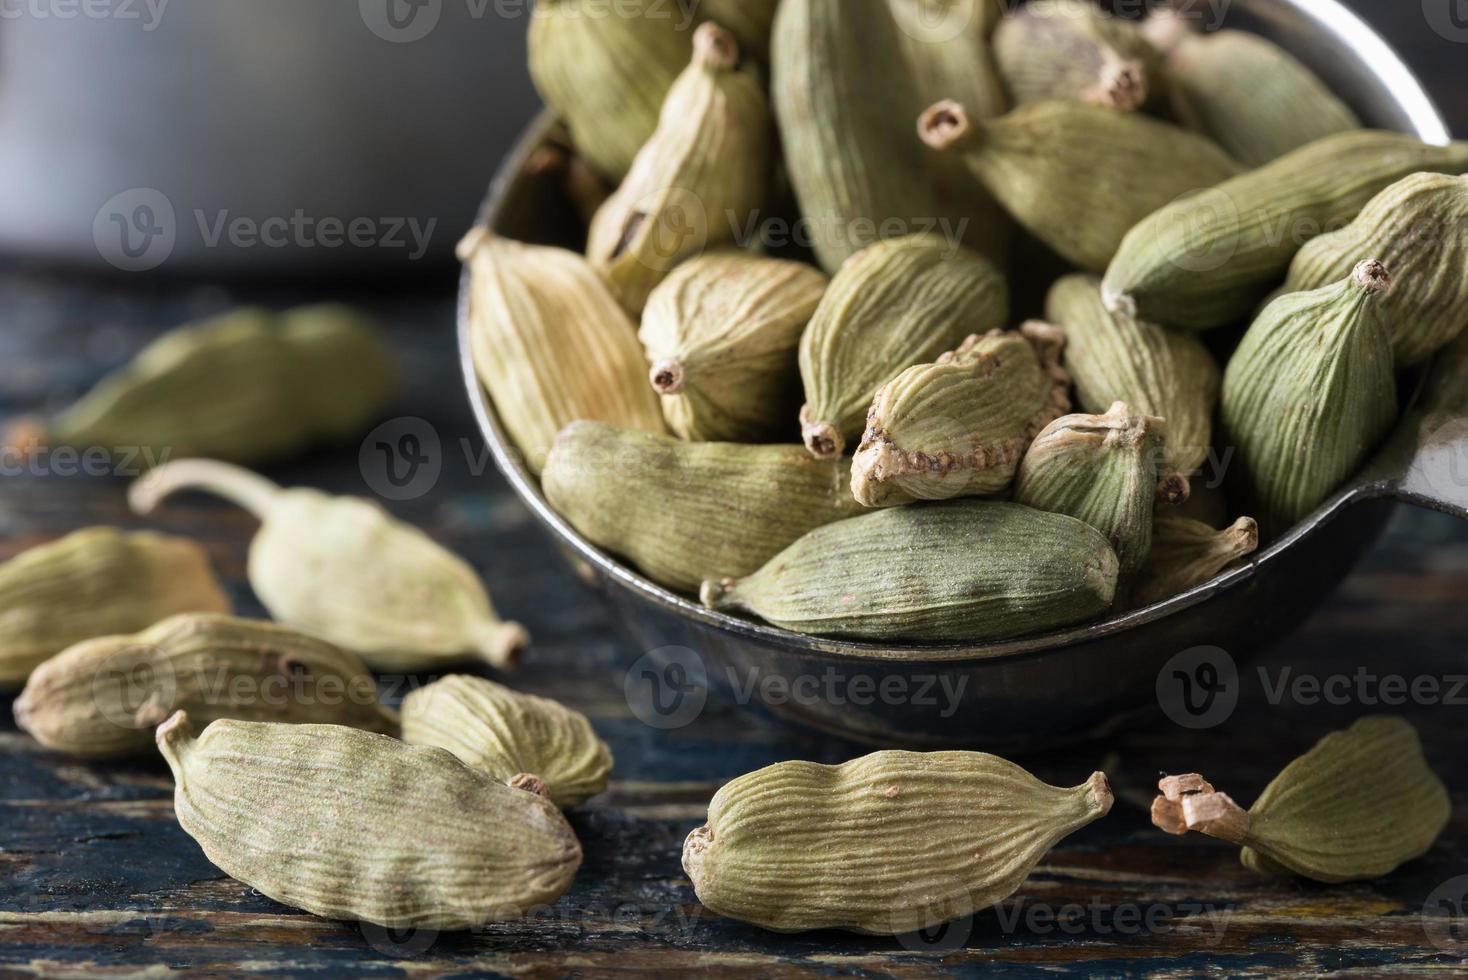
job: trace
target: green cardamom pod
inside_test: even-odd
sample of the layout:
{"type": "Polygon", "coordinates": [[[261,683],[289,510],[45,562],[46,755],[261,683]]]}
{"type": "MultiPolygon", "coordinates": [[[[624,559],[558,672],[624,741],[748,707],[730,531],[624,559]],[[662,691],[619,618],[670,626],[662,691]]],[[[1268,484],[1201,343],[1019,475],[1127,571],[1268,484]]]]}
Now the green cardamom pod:
{"type": "Polygon", "coordinates": [[[1125,402],[1116,402],[1105,415],[1071,415],[1056,420],[1037,436],[1020,465],[1015,488],[1015,501],[1040,510],[1071,516],[1093,527],[1107,537],[1120,562],[1120,577],[1127,579],[1138,570],[1151,548],[1153,516],[1157,503],[1175,503],[1185,499],[1190,489],[1186,478],[1176,474],[1159,478],[1158,464],[1166,441],[1164,420],[1144,415],[1133,415],[1125,402]]]}
{"type": "Polygon", "coordinates": [[[1387,270],[1377,261],[1365,261],[1340,283],[1316,290],[1282,296],[1260,313],[1228,363],[1223,384],[1221,420],[1230,445],[1237,447],[1234,472],[1242,474],[1252,507],[1268,537],[1272,538],[1304,518],[1356,471],[1391,429],[1399,412],[1389,329],[1381,320],[1378,300],[1393,284],[1387,270]]]}
{"type": "Polygon", "coordinates": [[[969,334],[1002,327],[1008,316],[1008,288],[1003,276],[986,259],[935,234],[901,237],[876,244],[857,254],[838,271],[801,339],[799,360],[806,401],[800,414],[804,443],[819,458],[838,457],[862,433],[869,407],[878,389],[902,369],[930,361],[959,345],[969,334]]]}
{"type": "Polygon", "coordinates": [[[1361,121],[1312,71],[1280,46],[1262,36],[1238,30],[1221,30],[1204,34],[1182,12],[1166,7],[1157,9],[1143,24],[1142,31],[1165,59],[1166,86],[1174,116],[1190,128],[1206,134],[1248,167],[1262,166],[1306,144],[1328,136],[1361,128],[1361,121]]]}
{"type": "Polygon", "coordinates": [[[1196,773],[1163,778],[1159,784],[1162,794],[1153,803],[1152,820],[1161,830],[1180,835],[1192,829],[1242,846],[1241,862],[1253,872],[1268,875],[1295,874],[1328,884],[1379,878],[1428,852],[1451,818],[1452,806],[1445,786],[1427,765],[1416,730],[1405,720],[1392,716],[1369,716],[1320,740],[1310,751],[1293,761],[1270,783],[1247,812],[1196,773]]]}
{"type": "Polygon", "coordinates": [[[508,786],[469,767],[444,749],[409,745],[385,736],[332,725],[296,725],[217,720],[195,737],[182,710],[157,729],[157,743],[175,778],[174,810],[180,825],[222,871],[277,901],[328,918],[366,921],[388,928],[465,929],[518,918],[559,898],[569,887],[582,858],[580,845],[558,808],[540,795],[508,786]]]}
{"type": "Polygon", "coordinates": [[[614,9],[603,0],[537,0],[528,32],[528,59],[531,78],[544,101],[567,122],[578,150],[606,177],[619,182],[630,169],[638,152],[653,134],[666,95],[687,63],[691,52],[690,26],[677,5],[657,0],[619,0],[614,9]]]}
{"type": "Polygon", "coordinates": [[[1308,291],[1336,282],[1347,276],[1361,255],[1375,255],[1400,281],[1379,299],[1380,314],[1393,331],[1393,347],[1396,364],[1405,367],[1425,361],[1468,327],[1468,238],[1462,230],[1468,227],[1468,177],[1422,173],[1405,178],[1374,197],[1350,226],[1312,239],[1297,254],[1282,292],[1308,291]]]}
{"type": "Polygon", "coordinates": [[[694,259],[677,268],[652,294],[643,315],[640,337],[651,365],[651,385],[661,395],[663,412],[670,428],[681,438],[696,441],[760,442],[787,434],[798,406],[800,386],[796,354],[801,337],[829,282],[814,266],[726,251],[694,259]]]}
{"type": "Polygon", "coordinates": [[[1118,574],[1118,559],[1101,533],[1079,520],[1006,502],[961,500],[879,510],[811,531],[747,578],[709,579],[700,590],[704,605],[719,611],[748,611],[776,626],[797,632],[882,641],[981,641],[1005,639],[1080,622],[1107,610],[1114,597],[1118,574]]]}
{"type": "Polygon", "coordinates": [[[1134,22],[1115,17],[1090,0],[1035,0],[1010,10],[997,26],[993,42],[998,69],[1016,106],[1056,99],[1072,99],[1123,110],[1135,110],[1147,103],[1156,86],[1160,60],[1134,22]]]}
{"type": "Polygon", "coordinates": [[[1136,607],[1152,605],[1206,583],[1256,551],[1259,543],[1259,528],[1255,519],[1244,517],[1220,532],[1207,523],[1184,517],[1168,515],[1154,518],[1151,548],[1131,585],[1131,604],[1136,607]]]}
{"type": "Polygon", "coordinates": [[[564,809],[575,806],[605,790],[613,764],[611,751],[597,736],[585,716],[551,700],[517,692],[480,677],[454,675],[408,693],[402,704],[402,735],[408,744],[436,746],[447,750],[473,768],[512,785],[538,778],[549,799],[564,809]]]}
{"type": "Polygon", "coordinates": [[[1064,365],[1074,380],[1081,409],[1098,415],[1120,400],[1138,412],[1167,420],[1166,467],[1171,472],[1190,474],[1198,471],[1207,459],[1212,443],[1212,421],[1220,390],[1222,372],[1210,352],[1196,337],[1179,333],[1129,316],[1108,312],[1102,300],[1100,279],[1081,274],[1062,277],[1052,285],[1046,301],[1046,316],[1066,333],[1064,365]]]}
{"type": "Polygon", "coordinates": [[[14,706],[16,722],[46,748],[83,758],[102,759],[138,753],[154,746],[153,730],[177,709],[206,722],[221,718],[278,722],[335,724],[388,733],[396,728],[395,713],[379,705],[373,677],[357,657],[311,636],[276,624],[234,618],[226,615],[190,613],[170,617],[136,634],[99,637],[78,643],[36,668],[14,706]]]}
{"type": "Polygon", "coordinates": [[[1008,760],[984,753],[880,751],[837,766],[795,761],[776,764],[734,779],[719,789],[710,804],[706,823],[688,834],[681,859],[700,902],[713,912],[783,933],[834,928],[875,935],[896,935],[931,928],[997,904],[1019,889],[1035,866],[1065,837],[1109,813],[1114,798],[1105,775],[1098,771],[1079,787],[1052,787],[1008,760]]]}
{"type": "Polygon", "coordinates": [[[55,541],[25,551],[0,565],[0,690],[20,689],[35,668],[70,646],[93,637],[139,631],[168,616],[185,612],[230,612],[230,603],[215,577],[204,549],[191,540],[143,532],[129,533],[110,527],[82,529],[55,541]]]}
{"type": "Polygon", "coordinates": [[[865,433],[852,465],[852,492],[857,500],[869,508],[964,496],[994,496],[1009,488],[1027,447],[1044,426],[1070,411],[1069,378],[1060,366],[1060,353],[1066,339],[1060,331],[1045,324],[1026,323],[1019,332],[992,331],[984,336],[971,335],[961,346],[932,363],[908,368],[879,391],[870,410],[865,433]]]}
{"type": "Polygon", "coordinates": [[[725,443],[695,443],[594,423],[575,423],[558,437],[541,481],[549,503],[590,541],[631,561],[644,575],[669,588],[695,592],[703,580],[717,574],[748,574],[810,530],[863,511],[850,494],[849,462],[843,459],[815,460],[799,446],[754,446],[725,443]]]}
{"type": "Polygon", "coordinates": [[[697,12],[701,20],[718,24],[731,32],[742,50],[746,51],[763,62],[768,63],[773,26],[780,0],[696,0],[697,12]]]}
{"type": "Polygon", "coordinates": [[[299,308],[280,315],[245,307],[198,324],[169,331],[149,345],[128,364],[108,375],[77,403],[52,420],[11,429],[14,440],[84,448],[99,447],[141,465],[154,465],[171,457],[206,454],[241,463],[258,463],[287,457],[315,444],[359,437],[397,392],[399,377],[394,355],[374,325],[347,307],[325,305],[299,308]]]}
{"type": "Polygon", "coordinates": [[[373,670],[410,673],[427,671],[476,656],[498,667],[512,665],[529,638],[520,624],[501,622],[473,568],[416,528],[397,520],[373,500],[333,496],[308,488],[285,489],[252,472],[211,460],[180,460],[156,469],[130,487],[129,502],[136,513],[149,514],[171,494],[193,488],[223,497],[253,514],[262,524],[249,546],[248,577],[255,594],[275,618],[358,654],[373,670]]]}
{"type": "Polygon", "coordinates": [[[460,244],[460,258],[470,266],[469,308],[471,352],[478,376],[494,403],[497,413],[531,470],[538,474],[557,432],[572,420],[589,419],[661,432],[666,430],[657,396],[647,387],[647,368],[633,323],[586,261],[571,251],[504,240],[480,226],[460,244]]]}
{"type": "Polygon", "coordinates": [[[773,125],[768,99],[756,73],[739,65],[739,48],[731,33],[707,22],[695,31],[693,61],[668,93],[657,130],[642,149],[625,180],[592,219],[586,254],[627,311],[639,315],[653,289],[681,262],[712,246],[733,243],[764,203],[770,187],[773,125]]]}
{"type": "Polygon", "coordinates": [[[1025,105],[996,120],[975,120],[966,106],[950,99],[931,105],[917,123],[921,138],[936,151],[961,155],[971,172],[1021,226],[1072,263],[1094,272],[1105,271],[1129,230],[1149,214],[1189,192],[1212,186],[1238,173],[1239,165],[1205,137],[1135,113],[1064,99],[1025,105]]]}
{"type": "Polygon", "coordinates": [[[1226,325],[1246,316],[1269,289],[1283,279],[1294,256],[1308,240],[1351,222],[1374,196],[1397,181],[1419,171],[1462,173],[1468,170],[1468,140],[1436,147],[1404,134],[1360,130],[1327,137],[1292,152],[1267,165],[1157,210],[1130,231],[1105,276],[1103,287],[1107,308],[1178,329],[1201,330],[1226,325]]]}

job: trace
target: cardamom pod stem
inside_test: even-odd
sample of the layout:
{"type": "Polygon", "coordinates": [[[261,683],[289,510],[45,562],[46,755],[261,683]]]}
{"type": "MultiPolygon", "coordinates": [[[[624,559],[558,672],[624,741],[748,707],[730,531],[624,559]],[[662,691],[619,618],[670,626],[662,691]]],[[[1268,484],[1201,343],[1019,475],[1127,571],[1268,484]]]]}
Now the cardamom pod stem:
{"type": "Polygon", "coordinates": [[[284,489],[256,474],[215,460],[182,460],[155,469],[129,488],[129,502],[135,512],[148,515],[172,493],[199,489],[235,503],[259,518],[262,524],[250,546],[248,575],[257,596],[275,618],[359,654],[373,670],[396,672],[421,672],[454,663],[473,653],[496,667],[511,667],[530,638],[519,624],[501,622],[473,568],[411,525],[396,520],[375,502],[361,498],[335,497],[307,488],[284,489]]]}
{"type": "Polygon", "coordinates": [[[1259,526],[1253,518],[1244,517],[1220,532],[1208,524],[1183,517],[1160,516],[1154,518],[1152,547],[1132,583],[1131,600],[1132,606],[1141,607],[1163,601],[1207,582],[1256,551],[1259,544],[1259,526]]]}
{"type": "Polygon", "coordinates": [[[1009,11],[999,24],[992,40],[998,67],[1015,105],[1067,98],[1123,110],[1136,110],[1148,101],[1161,63],[1134,23],[1114,16],[1089,0],[1036,0],[1009,11]]]}
{"type": "Polygon", "coordinates": [[[780,0],[698,0],[698,13],[701,19],[724,27],[734,35],[740,47],[764,63],[769,63],[771,37],[776,14],[780,0]]]}
{"type": "Polygon", "coordinates": [[[1260,874],[1296,874],[1324,883],[1375,879],[1426,853],[1450,820],[1451,805],[1445,786],[1427,765],[1416,730],[1402,718],[1374,715],[1358,721],[1348,729],[1330,734],[1283,770],[1247,812],[1197,774],[1163,778],[1152,811],[1154,825],[1171,834],[1183,834],[1192,829],[1242,846],[1241,861],[1260,874]]]}

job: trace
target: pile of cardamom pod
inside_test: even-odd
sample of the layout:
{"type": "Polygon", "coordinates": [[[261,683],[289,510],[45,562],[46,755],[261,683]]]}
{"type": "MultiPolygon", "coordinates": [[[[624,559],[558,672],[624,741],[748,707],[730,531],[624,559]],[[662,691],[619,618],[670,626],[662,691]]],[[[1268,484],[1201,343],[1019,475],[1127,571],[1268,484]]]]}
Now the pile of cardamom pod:
{"type": "Polygon", "coordinates": [[[703,0],[692,27],[658,3],[540,0],[529,37],[533,79],[564,125],[531,157],[525,170],[587,219],[585,252],[507,239],[482,226],[465,238],[474,362],[499,416],[552,505],[583,535],[661,585],[794,631],[880,641],[985,641],[1038,632],[1160,601],[1214,578],[1305,517],[1362,466],[1395,424],[1398,375],[1452,340],[1468,321],[1468,142],[1436,147],[1407,135],[1369,130],[1306,66],[1262,36],[1200,29],[1202,13],[1166,5],[1135,22],[1085,0],[703,0]]]}

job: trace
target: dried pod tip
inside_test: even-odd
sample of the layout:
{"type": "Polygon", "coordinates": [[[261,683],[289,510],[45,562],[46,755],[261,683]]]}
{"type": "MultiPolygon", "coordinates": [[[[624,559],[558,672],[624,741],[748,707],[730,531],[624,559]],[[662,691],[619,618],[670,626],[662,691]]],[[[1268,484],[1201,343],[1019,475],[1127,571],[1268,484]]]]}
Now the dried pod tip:
{"type": "Polygon", "coordinates": [[[735,586],[735,580],[731,578],[704,580],[699,592],[700,601],[707,608],[714,610],[720,610],[727,607],[729,593],[735,586]]]}
{"type": "Polygon", "coordinates": [[[709,69],[726,71],[738,66],[740,58],[740,52],[737,40],[731,32],[712,22],[706,22],[698,27],[694,35],[694,58],[695,62],[709,69]]]}
{"type": "Polygon", "coordinates": [[[493,622],[486,624],[477,631],[476,648],[484,659],[493,666],[504,669],[512,668],[518,665],[521,655],[530,642],[530,635],[523,626],[515,622],[493,622]]]}
{"type": "Polygon", "coordinates": [[[1037,320],[1027,320],[1020,327],[1021,334],[1029,340],[1047,357],[1053,356],[1058,362],[1068,340],[1065,331],[1060,327],[1045,321],[1037,320]]]}
{"type": "Polygon", "coordinates": [[[1147,100],[1148,88],[1143,68],[1136,60],[1110,60],[1102,67],[1097,85],[1087,94],[1087,100],[1098,105],[1132,112],[1141,107],[1147,100]]]}
{"type": "Polygon", "coordinates": [[[155,738],[160,748],[175,749],[179,743],[193,738],[194,735],[186,712],[180,709],[176,711],[158,726],[155,732],[155,738]]]}
{"type": "Polygon", "coordinates": [[[1110,285],[1103,283],[1102,290],[1103,305],[1113,314],[1130,318],[1135,318],[1137,314],[1137,306],[1135,298],[1128,294],[1118,292],[1110,285]]]}
{"type": "Polygon", "coordinates": [[[1096,771],[1089,779],[1087,784],[1094,804],[1102,815],[1108,814],[1114,802],[1114,795],[1105,772],[1096,771]]]}
{"type": "Polygon", "coordinates": [[[30,455],[46,444],[47,435],[44,423],[39,419],[27,416],[13,420],[6,427],[3,438],[3,444],[12,454],[23,457],[30,455]]]}
{"type": "Polygon", "coordinates": [[[1258,522],[1253,518],[1243,516],[1227,529],[1226,534],[1237,546],[1240,553],[1247,554],[1256,551],[1259,545],[1260,535],[1258,522]]]}
{"type": "Polygon", "coordinates": [[[1191,491],[1190,482],[1184,474],[1171,474],[1160,479],[1156,491],[1156,502],[1160,504],[1177,505],[1184,503],[1189,499],[1191,491]]]}
{"type": "Polygon", "coordinates": [[[927,145],[940,152],[950,149],[968,136],[973,128],[966,110],[962,104],[953,100],[944,100],[933,105],[922,113],[918,121],[918,131],[921,138],[927,145]]]}
{"type": "Polygon", "coordinates": [[[683,366],[677,360],[665,359],[655,363],[651,369],[649,377],[653,388],[663,395],[675,395],[683,392],[685,379],[683,366]]]}
{"type": "Polygon", "coordinates": [[[128,502],[134,512],[141,515],[151,514],[164,499],[181,490],[198,489],[223,497],[262,519],[281,489],[271,481],[251,471],[235,465],[207,459],[186,459],[167,463],[152,470],[134,482],[128,489],[128,502]]]}
{"type": "Polygon", "coordinates": [[[508,784],[511,788],[524,791],[545,798],[550,796],[545,782],[539,776],[528,773],[521,773],[512,777],[508,784]]]}
{"type": "Polygon", "coordinates": [[[457,244],[455,252],[456,256],[461,263],[468,263],[484,245],[495,238],[494,232],[487,225],[476,225],[467,232],[457,244]]]}
{"type": "Polygon", "coordinates": [[[839,457],[844,451],[844,439],[836,426],[827,421],[811,420],[807,411],[803,410],[801,414],[802,436],[804,443],[811,454],[820,459],[829,459],[839,457]]]}
{"type": "Polygon", "coordinates": [[[1250,824],[1249,815],[1226,794],[1215,791],[1212,785],[1198,773],[1163,778],[1159,782],[1160,795],[1153,801],[1152,818],[1154,825],[1168,833],[1180,835],[1194,829],[1217,838],[1240,844],[1244,843],[1250,824]]]}
{"type": "Polygon", "coordinates": [[[1178,47],[1190,36],[1196,33],[1194,24],[1177,9],[1169,6],[1156,7],[1142,23],[1140,29],[1145,40],[1161,53],[1165,55],[1170,53],[1178,47]]]}
{"type": "Polygon", "coordinates": [[[1367,292],[1375,294],[1389,291],[1393,284],[1392,278],[1385,266],[1377,260],[1371,259],[1360,262],[1354,269],[1352,274],[1353,280],[1364,288],[1367,292]]]}

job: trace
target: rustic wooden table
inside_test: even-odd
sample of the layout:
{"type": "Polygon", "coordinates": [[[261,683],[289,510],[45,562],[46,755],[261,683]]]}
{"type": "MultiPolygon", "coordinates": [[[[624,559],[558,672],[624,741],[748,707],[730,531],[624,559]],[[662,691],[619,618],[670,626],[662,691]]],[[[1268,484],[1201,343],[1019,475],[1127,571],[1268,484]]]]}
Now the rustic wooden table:
{"type": "MultiPolygon", "coordinates": [[[[280,304],[343,294],[387,318],[413,384],[397,414],[424,419],[438,437],[442,472],[431,492],[387,505],[465,555],[485,577],[502,609],[526,624],[537,639],[513,686],[564,701],[588,714],[618,759],[611,790],[571,815],[587,857],[570,894],[526,920],[465,934],[397,933],[317,918],[279,905],[217,871],[172,819],[172,782],[160,761],[85,766],[46,753],[14,729],[7,698],[0,706],[0,975],[104,975],[555,976],[624,972],[897,976],[991,970],[1013,975],[1070,970],[1104,976],[1337,972],[1362,975],[1468,972],[1468,768],[1459,727],[1468,717],[1464,640],[1468,637],[1468,528],[1438,515],[1401,511],[1375,551],[1305,626],[1243,672],[1242,697],[1231,717],[1213,729],[1192,732],[1163,719],[1100,745],[1021,760],[1051,782],[1076,783],[1098,766],[1111,773],[1119,800],[1112,815],[1062,843],[1010,902],[929,936],[888,939],[836,934],[772,935],[702,910],[680,868],[681,843],[722,781],[769,763],[794,758],[839,762],[865,749],[778,724],[719,690],[687,725],[670,729],[644,725],[624,689],[628,666],[643,652],[628,646],[497,477],[471,424],[453,356],[450,278],[428,296],[172,283],[143,278],[85,283],[55,272],[13,269],[0,275],[0,417],[61,405],[162,328],[243,300],[280,304]],[[1334,727],[1381,709],[1402,712],[1419,724],[1432,761],[1454,792],[1454,822],[1429,856],[1380,881],[1337,887],[1256,878],[1239,866],[1234,849],[1209,839],[1172,839],[1152,829],[1146,814],[1158,771],[1201,770],[1242,802],[1251,801],[1280,766],[1334,727]],[[1439,697],[1391,707],[1387,677],[1436,679],[1439,697]],[[1310,696],[1310,679],[1327,682],[1328,696],[1310,696]]],[[[122,475],[79,472],[75,460],[6,460],[0,487],[0,559],[85,524],[145,525],[126,512],[122,475]]],[[[1386,0],[1360,5],[1421,70],[1452,114],[1456,130],[1468,134],[1468,97],[1461,83],[1468,37],[1446,38],[1386,0]]],[[[235,509],[186,497],[147,524],[203,540],[244,614],[264,614],[244,584],[243,563],[253,521],[235,509]]],[[[381,460],[350,445],[270,472],[278,480],[365,495],[380,486],[381,460]]],[[[391,698],[423,677],[386,682],[391,698]]]]}

